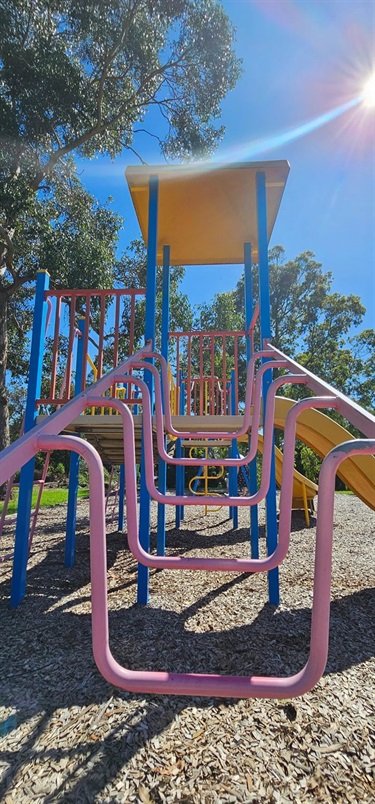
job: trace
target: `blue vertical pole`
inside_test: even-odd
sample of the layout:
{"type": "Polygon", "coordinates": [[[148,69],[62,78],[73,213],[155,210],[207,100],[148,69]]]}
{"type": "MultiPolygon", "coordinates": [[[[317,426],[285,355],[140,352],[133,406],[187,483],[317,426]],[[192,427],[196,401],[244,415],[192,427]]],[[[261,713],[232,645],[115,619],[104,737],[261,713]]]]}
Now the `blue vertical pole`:
{"type": "MultiPolygon", "coordinates": [[[[229,470],[229,474],[230,496],[238,496],[238,471],[237,467],[231,467],[229,470]]],[[[231,388],[230,392],[231,396],[231,414],[235,416],[237,412],[236,405],[236,393],[235,370],[231,370],[231,388]]],[[[231,446],[231,457],[235,458],[238,457],[237,439],[232,439],[231,446]]],[[[238,507],[234,506],[232,510],[233,518],[233,528],[238,529],[238,507]]]]}
{"type": "MultiPolygon", "coordinates": [[[[79,469],[79,465],[80,459],[77,453],[71,452],[70,457],[67,513],[66,528],[65,555],[64,563],[66,567],[72,567],[74,563],[76,528],[76,515],[78,491],[79,469]]],[[[78,338],[76,362],[75,385],[75,395],[79,394],[82,389],[82,382],[86,357],[84,353],[84,343],[85,319],[80,319],[78,323],[78,328],[82,336],[78,338]]]]}
{"type": "MultiPolygon", "coordinates": [[[[268,245],[266,191],[266,178],[263,172],[256,173],[259,258],[260,321],[262,348],[265,341],[271,339],[270,289],[269,284],[268,245]]],[[[267,546],[268,554],[273,553],[276,548],[278,535],[277,529],[276,492],[275,461],[274,450],[273,448],[271,462],[269,491],[266,497],[266,516],[267,546]]],[[[268,573],[269,602],[274,605],[279,605],[279,575],[277,567],[268,573]]],[[[272,380],[272,371],[267,371],[264,375],[262,390],[263,390],[263,423],[265,420],[268,390],[272,380]]]]}
{"type": "MultiPolygon", "coordinates": [[[[168,363],[169,316],[170,300],[170,246],[164,246],[163,251],[162,295],[161,347],[161,354],[168,363]]],[[[164,504],[158,503],[157,540],[157,555],[165,555],[166,537],[166,508],[164,504]]],[[[167,464],[159,457],[158,470],[158,488],[161,493],[166,494],[167,482],[167,464]]],[[[163,410],[167,402],[164,398],[163,385],[162,390],[163,410]]],[[[164,435],[164,445],[166,449],[166,438],[164,435]]]]}
{"type": "MultiPolygon", "coordinates": [[[[244,243],[244,278],[245,300],[245,329],[247,334],[251,323],[253,312],[252,270],[252,252],[250,243],[244,243]]],[[[255,559],[259,558],[259,536],[258,513],[258,506],[250,506],[250,535],[251,557],[255,559]]],[[[254,495],[257,490],[257,459],[256,456],[249,466],[249,487],[250,495],[254,495]]],[[[251,344],[250,335],[246,334],[246,351],[247,365],[249,364],[251,356],[251,344]]]]}
{"type": "MultiPolygon", "coordinates": [[[[11,607],[17,607],[25,595],[28,552],[28,542],[30,526],[35,457],[22,467],[20,474],[19,492],[12,580],[11,589],[11,607]]],[[[24,425],[24,432],[28,431],[35,425],[37,413],[36,406],[36,400],[41,396],[41,389],[47,305],[45,294],[49,287],[49,274],[44,271],[37,271],[36,290],[30,360],[27,398],[24,425]]]]}
{"type": "MultiPolygon", "coordinates": [[[[157,274],[156,269],[157,253],[158,203],[158,177],[154,175],[149,178],[148,235],[147,260],[146,293],[145,332],[145,341],[151,341],[154,346],[155,333],[156,305],[156,284],[157,274]]],[[[146,484],[145,472],[144,437],[142,432],[141,463],[140,496],[139,538],[142,548],[148,553],[150,549],[150,520],[151,500],[146,484]]],[[[137,602],[143,605],[147,604],[149,599],[149,568],[138,563],[138,579],[137,602]]],[[[153,376],[147,369],[144,373],[144,378],[149,390],[151,402],[151,412],[153,408],[153,376]]]]}
{"type": "Polygon", "coordinates": [[[121,463],[119,473],[119,487],[118,522],[118,530],[123,532],[124,528],[124,507],[125,485],[125,474],[124,465],[121,463]]]}

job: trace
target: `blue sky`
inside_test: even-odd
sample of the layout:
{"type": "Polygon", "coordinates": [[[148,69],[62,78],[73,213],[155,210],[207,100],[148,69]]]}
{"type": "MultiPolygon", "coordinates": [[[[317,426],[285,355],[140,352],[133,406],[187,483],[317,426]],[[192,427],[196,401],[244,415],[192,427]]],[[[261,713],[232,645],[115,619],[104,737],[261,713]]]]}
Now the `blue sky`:
{"type": "MultiPolygon", "coordinates": [[[[243,74],[235,89],[224,100],[222,121],[226,127],[226,135],[214,157],[214,161],[288,159],[291,171],[270,245],[283,244],[288,260],[305,250],[313,251],[325,270],[333,272],[335,292],[359,294],[367,310],[364,326],[374,327],[375,321],[375,113],[357,101],[366,80],[374,69],[375,3],[371,0],[225,0],[223,4],[237,31],[236,53],[243,59],[243,74]]],[[[138,163],[135,155],[127,152],[112,163],[107,158],[79,164],[83,182],[94,195],[103,201],[110,195],[114,198],[113,208],[126,217],[120,245],[121,250],[140,233],[124,177],[125,166],[138,163]]],[[[214,293],[232,289],[241,273],[236,267],[188,267],[183,287],[193,303],[209,300],[214,293]]],[[[135,145],[147,162],[160,164],[162,160],[155,140],[142,136],[135,145]]]]}

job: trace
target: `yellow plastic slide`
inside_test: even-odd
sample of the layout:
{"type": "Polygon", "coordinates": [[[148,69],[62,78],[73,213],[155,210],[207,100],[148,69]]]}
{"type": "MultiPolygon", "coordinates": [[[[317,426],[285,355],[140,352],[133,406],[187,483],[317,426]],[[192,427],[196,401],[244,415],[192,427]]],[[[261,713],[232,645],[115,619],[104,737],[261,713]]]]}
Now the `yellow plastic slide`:
{"type": "MultiPolygon", "coordinates": [[[[297,438],[302,441],[317,453],[322,459],[332,448],[345,441],[352,440],[353,436],[344,428],[318,410],[313,409],[302,412],[297,420],[297,438]]],[[[341,464],[338,474],[347,487],[351,490],[366,504],[375,511],[375,457],[371,455],[363,455],[349,458],[341,464]]],[[[285,397],[276,397],[275,414],[275,427],[283,429],[285,424],[285,420],[288,412],[295,402],[285,397]]],[[[311,483],[303,478],[304,483],[311,483]]]]}
{"type": "MultiPolygon", "coordinates": [[[[306,487],[308,499],[312,499],[317,493],[318,489],[318,485],[294,469],[293,498],[303,499],[302,485],[306,487]]],[[[275,446],[275,461],[276,481],[279,487],[281,485],[283,460],[283,453],[275,446]]],[[[258,447],[260,452],[263,453],[263,436],[259,433],[258,440],[258,447]]],[[[238,442],[248,442],[248,436],[246,435],[238,439],[238,442]]]]}
{"type": "MultiPolygon", "coordinates": [[[[311,503],[318,491],[318,485],[294,469],[293,474],[293,498],[292,507],[298,509],[304,509],[307,525],[308,523],[308,514],[309,502],[311,508],[311,503]]],[[[281,487],[283,460],[283,453],[275,446],[275,470],[277,486],[281,487]]],[[[260,452],[263,452],[263,437],[260,433],[258,436],[258,447],[260,452]]],[[[246,435],[238,439],[238,442],[248,441],[248,436],[246,435]]]]}

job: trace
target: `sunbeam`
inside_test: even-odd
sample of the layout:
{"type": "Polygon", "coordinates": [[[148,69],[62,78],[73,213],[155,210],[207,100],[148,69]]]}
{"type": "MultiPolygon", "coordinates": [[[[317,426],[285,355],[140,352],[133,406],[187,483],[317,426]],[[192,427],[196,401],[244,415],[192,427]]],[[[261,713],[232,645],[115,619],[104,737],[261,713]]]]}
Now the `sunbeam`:
{"type": "Polygon", "coordinates": [[[236,147],[234,151],[229,149],[225,154],[221,153],[221,161],[239,161],[242,159],[252,158],[280,147],[306,136],[336,119],[350,110],[360,105],[365,100],[364,92],[354,98],[337,107],[293,128],[277,133],[268,137],[248,142],[236,147]]]}

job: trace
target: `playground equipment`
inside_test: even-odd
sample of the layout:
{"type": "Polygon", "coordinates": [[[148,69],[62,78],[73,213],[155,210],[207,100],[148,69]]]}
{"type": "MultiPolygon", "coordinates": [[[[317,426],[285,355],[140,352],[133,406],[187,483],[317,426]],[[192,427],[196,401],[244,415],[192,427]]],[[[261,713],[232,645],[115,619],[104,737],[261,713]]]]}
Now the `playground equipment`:
{"type": "MultiPolygon", "coordinates": [[[[215,482],[224,477],[224,466],[220,467],[218,471],[213,475],[208,475],[208,466],[200,467],[197,474],[189,482],[189,490],[194,495],[209,496],[209,482],[215,482]],[[203,482],[203,489],[197,490],[203,482]]],[[[215,448],[211,446],[207,446],[210,442],[197,442],[191,447],[188,442],[183,442],[182,447],[190,446],[189,453],[190,458],[194,457],[193,453],[197,450],[203,450],[207,460],[209,456],[209,450],[215,448]]],[[[214,507],[205,506],[205,515],[207,515],[209,511],[216,512],[221,509],[221,505],[214,507]]],[[[211,492],[216,496],[222,496],[217,492],[211,492]]]]}
{"type": "Polygon", "coordinates": [[[20,501],[16,533],[11,604],[16,607],[25,593],[29,520],[34,455],[41,450],[65,449],[72,452],[67,522],[66,563],[71,565],[74,555],[74,529],[79,455],[88,463],[90,478],[90,518],[93,649],[98,668],[110,682],[131,691],[235,697],[288,697],[306,692],[318,681],[325,668],[328,642],[334,487],[336,470],[361,489],[361,497],[374,508],[374,417],[278,350],[271,344],[268,269],[268,244],[289,170],[287,162],[267,162],[209,168],[151,167],[128,168],[127,179],[148,251],[144,346],[135,352],[135,296],[141,291],[63,291],[69,300],[68,353],[64,395],[57,398],[58,336],[54,343],[49,395],[41,399],[43,333],[47,298],[56,298],[55,334],[60,332],[61,291],[49,293],[47,274],[38,274],[31,358],[31,372],[24,436],[4,452],[0,470],[0,484],[21,466],[20,501]],[[103,461],[123,465],[119,500],[126,486],[127,535],[129,548],[138,562],[138,603],[148,603],[148,568],[268,573],[269,602],[279,603],[278,568],[289,550],[293,497],[307,495],[308,481],[293,473],[296,436],[313,446],[316,437],[319,454],[325,455],[319,481],[316,547],[310,652],[306,667],[291,677],[240,677],[131,671],[118,665],[110,653],[107,606],[103,461]],[[185,494],[184,467],[193,465],[206,474],[211,466],[229,469],[229,493],[222,502],[230,507],[234,528],[239,507],[250,508],[250,556],[246,558],[167,556],[165,540],[165,505],[176,506],[176,523],[181,523],[185,506],[209,506],[218,504],[218,496],[185,494]],[[169,333],[169,264],[230,264],[243,262],[245,273],[245,329],[237,333],[169,333]],[[279,518],[277,529],[274,424],[285,428],[279,518]],[[156,265],[163,266],[161,353],[155,352],[156,265]],[[362,439],[352,439],[319,411],[332,408],[340,413],[366,436],[362,439]],[[279,387],[302,384],[315,394],[296,403],[277,397],[279,387]],[[259,556],[257,506],[262,499],[266,504],[267,555],[259,556]],[[150,549],[150,499],[158,502],[158,534],[156,555],[150,549]],[[249,466],[249,494],[243,498],[237,495],[237,468],[249,466]],[[247,377],[244,400],[239,400],[238,361],[246,353],[247,377]],[[73,369],[72,344],[77,311],[80,315],[75,374],[75,396],[71,393],[73,369]],[[121,293],[126,296],[129,305],[124,349],[119,309],[121,293]],[[166,465],[176,466],[176,493],[166,493],[166,465]],[[260,302],[255,305],[252,292],[253,262],[259,265],[260,302]],[[109,357],[103,323],[112,320],[112,351],[109,357]],[[87,384],[88,353],[97,373],[95,383],[87,384]],[[256,455],[261,446],[263,450],[261,481],[257,486],[256,455]],[[53,414],[36,421],[41,406],[57,407],[53,414]],[[141,464],[139,515],[135,469],[136,462],[141,464]],[[203,444],[204,457],[193,456],[192,447],[203,444]],[[260,345],[255,348],[255,327],[259,315],[260,345]],[[238,440],[248,444],[245,456],[238,453],[238,440]],[[222,361],[218,361],[215,337],[221,343],[222,361]],[[225,450],[225,457],[215,454],[215,446],[225,450]],[[158,479],[155,483],[155,459],[158,463],[158,479]],[[282,368],[282,377],[273,373],[282,368]]]}

